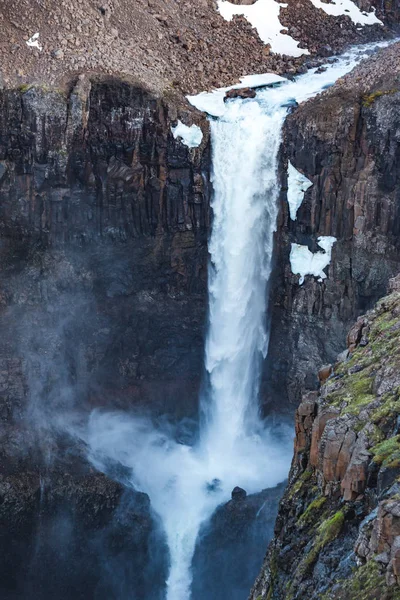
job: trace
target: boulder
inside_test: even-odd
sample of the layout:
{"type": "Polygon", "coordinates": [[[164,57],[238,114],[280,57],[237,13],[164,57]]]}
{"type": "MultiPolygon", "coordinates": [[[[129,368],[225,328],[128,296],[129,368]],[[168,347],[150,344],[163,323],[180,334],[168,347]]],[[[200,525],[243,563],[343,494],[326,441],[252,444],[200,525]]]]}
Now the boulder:
{"type": "Polygon", "coordinates": [[[229,99],[241,98],[244,99],[251,98],[255,98],[256,96],[256,91],[252,88],[246,87],[248,88],[235,89],[229,90],[226,94],[224,100],[225,101],[229,99]]]}
{"type": "Polygon", "coordinates": [[[232,491],[231,496],[233,501],[241,501],[245,499],[247,495],[247,493],[244,489],[239,487],[240,486],[236,486],[232,491]]]}

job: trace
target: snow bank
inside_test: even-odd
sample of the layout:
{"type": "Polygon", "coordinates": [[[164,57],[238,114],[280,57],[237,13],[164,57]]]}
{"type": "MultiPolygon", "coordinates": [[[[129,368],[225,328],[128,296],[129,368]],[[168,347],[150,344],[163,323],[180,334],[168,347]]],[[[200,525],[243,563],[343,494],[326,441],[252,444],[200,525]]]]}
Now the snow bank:
{"type": "Polygon", "coordinates": [[[198,126],[194,124],[189,127],[178,120],[178,123],[176,127],[171,127],[171,130],[175,139],[180,138],[183,144],[190,148],[198,147],[201,143],[203,138],[202,130],[198,126]]]}
{"type": "Polygon", "coordinates": [[[224,0],[218,0],[218,9],[221,15],[228,21],[232,20],[234,15],[242,15],[257,29],[259,36],[264,43],[270,43],[272,52],[297,57],[310,52],[306,49],[302,49],[298,47],[299,43],[290,36],[280,32],[288,29],[283,27],[279,20],[280,9],[288,4],[280,4],[274,0],[259,0],[251,5],[236,5],[224,0]]]}
{"type": "Polygon", "coordinates": [[[290,218],[295,221],[297,217],[297,212],[303,201],[305,192],[313,185],[311,181],[296,169],[289,161],[288,170],[288,187],[287,198],[289,206],[290,218]]]}
{"type": "Polygon", "coordinates": [[[215,89],[211,92],[201,92],[200,94],[193,96],[187,96],[188,101],[199,110],[205,112],[214,117],[221,117],[225,112],[225,106],[224,99],[226,92],[227,92],[233,89],[252,88],[256,88],[283,82],[287,83],[287,79],[275,74],[269,73],[261,74],[248,75],[240,78],[240,83],[227,87],[215,89]]]}
{"type": "Polygon", "coordinates": [[[355,24],[363,25],[384,24],[376,16],[374,8],[372,12],[361,11],[352,0],[332,0],[331,4],[326,3],[321,0],[311,0],[312,4],[317,8],[322,9],[326,14],[334,16],[348,15],[355,24]]]}
{"type": "Polygon", "coordinates": [[[35,47],[41,51],[42,49],[42,47],[39,42],[39,33],[37,32],[28,40],[26,42],[27,45],[31,47],[35,47]]]}
{"type": "Polygon", "coordinates": [[[290,259],[291,269],[294,274],[300,275],[299,285],[302,285],[306,275],[312,275],[318,278],[320,282],[326,278],[327,276],[324,269],[330,264],[333,244],[337,241],[335,237],[325,236],[320,236],[318,239],[318,245],[325,251],[313,253],[305,246],[294,243],[291,246],[290,259]]]}

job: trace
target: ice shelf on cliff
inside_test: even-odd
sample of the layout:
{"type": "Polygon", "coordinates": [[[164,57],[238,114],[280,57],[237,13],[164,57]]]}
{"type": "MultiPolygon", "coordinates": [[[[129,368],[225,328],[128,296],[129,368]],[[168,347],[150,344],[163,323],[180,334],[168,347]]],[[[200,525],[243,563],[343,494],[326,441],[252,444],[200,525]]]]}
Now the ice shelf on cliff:
{"type": "Polygon", "coordinates": [[[321,283],[327,276],[324,270],[331,262],[332,249],[335,242],[337,241],[335,237],[329,236],[320,236],[318,239],[318,245],[325,251],[313,253],[309,250],[307,246],[295,243],[291,243],[290,261],[292,273],[300,275],[299,285],[302,285],[306,275],[311,275],[318,278],[321,283]]]}
{"type": "Polygon", "coordinates": [[[203,135],[201,129],[197,125],[193,124],[190,126],[185,125],[178,119],[178,123],[175,127],[171,127],[171,130],[175,139],[180,138],[183,144],[190,148],[198,147],[202,143],[203,135]]]}
{"type": "Polygon", "coordinates": [[[233,4],[226,0],[218,0],[218,9],[220,13],[226,20],[230,21],[236,15],[243,15],[258,32],[260,39],[266,44],[270,44],[272,52],[283,54],[290,56],[297,57],[310,52],[306,49],[299,48],[299,42],[286,33],[281,33],[288,30],[280,23],[279,16],[281,8],[287,7],[287,4],[283,4],[273,0],[257,0],[254,4],[248,5],[241,5],[233,4]]]}
{"type": "Polygon", "coordinates": [[[209,92],[201,92],[200,94],[192,96],[187,96],[188,101],[199,110],[215,117],[221,117],[225,112],[226,108],[224,100],[226,93],[231,90],[246,88],[257,88],[287,82],[285,78],[272,73],[259,74],[249,75],[240,78],[240,83],[227,87],[219,88],[209,92]]]}
{"type": "Polygon", "coordinates": [[[327,14],[333,16],[349,16],[353,23],[360,25],[369,25],[378,24],[383,25],[382,21],[377,18],[375,12],[375,7],[371,12],[361,11],[359,7],[351,0],[333,0],[329,3],[324,2],[321,0],[311,0],[312,4],[317,8],[322,9],[327,14]]]}
{"type": "Polygon", "coordinates": [[[290,218],[295,221],[297,217],[297,212],[303,201],[305,192],[314,184],[304,175],[297,170],[289,160],[288,167],[288,187],[287,198],[289,206],[290,218]]]}

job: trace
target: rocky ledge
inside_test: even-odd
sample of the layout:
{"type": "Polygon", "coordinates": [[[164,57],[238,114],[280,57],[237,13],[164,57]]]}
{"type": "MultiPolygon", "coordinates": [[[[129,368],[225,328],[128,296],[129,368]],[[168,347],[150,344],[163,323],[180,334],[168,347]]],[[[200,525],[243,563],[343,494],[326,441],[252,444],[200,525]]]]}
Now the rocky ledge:
{"type": "Polygon", "coordinates": [[[335,364],[326,366],[318,373],[322,384],[319,391],[305,394],[296,413],[296,433],[294,455],[287,488],[281,502],[275,529],[275,536],[269,548],[264,565],[251,593],[250,600],[334,599],[339,600],[394,599],[400,597],[400,310],[400,276],[390,281],[390,295],[379,301],[375,308],[359,319],[349,332],[347,340],[348,347],[338,358],[335,364]]]}

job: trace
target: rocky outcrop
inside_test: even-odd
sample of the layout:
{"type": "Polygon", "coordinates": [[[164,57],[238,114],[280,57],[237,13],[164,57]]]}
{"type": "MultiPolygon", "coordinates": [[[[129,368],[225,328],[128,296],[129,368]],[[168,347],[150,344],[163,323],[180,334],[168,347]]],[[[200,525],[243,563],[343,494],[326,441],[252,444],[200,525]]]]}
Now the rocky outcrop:
{"type": "Polygon", "coordinates": [[[307,597],[318,599],[362,600],[369,598],[398,599],[400,592],[399,562],[400,550],[400,486],[398,481],[400,473],[399,417],[400,409],[400,298],[399,277],[391,282],[392,294],[382,299],[373,310],[358,320],[348,334],[348,349],[339,356],[329,377],[319,391],[305,394],[296,413],[296,434],[293,460],[287,489],[281,502],[275,529],[275,538],[271,544],[263,567],[250,596],[251,600],[293,600],[307,597]]]}
{"type": "Polygon", "coordinates": [[[355,318],[386,292],[388,280],[400,270],[400,205],[398,195],[400,169],[398,148],[400,77],[400,45],[396,44],[364,62],[349,75],[340,80],[329,90],[302,105],[287,118],[284,130],[284,164],[287,159],[312,182],[294,221],[290,219],[286,196],[286,175],[283,167],[281,209],[276,240],[276,265],[272,299],[271,339],[268,371],[265,375],[265,396],[270,396],[270,405],[282,404],[282,394],[295,407],[298,403],[302,391],[316,389],[318,382],[317,373],[321,364],[332,362],[343,346],[347,329],[355,318]],[[322,282],[307,276],[303,286],[291,271],[289,257],[292,242],[307,245],[312,252],[317,251],[317,239],[319,235],[334,236],[336,240],[327,279],[322,282]]]}
{"type": "Polygon", "coordinates": [[[193,600],[225,600],[228,589],[230,600],[241,600],[247,595],[262,562],[266,546],[273,536],[273,530],[279,502],[285,486],[285,482],[273,488],[267,489],[257,494],[247,495],[244,489],[237,487],[233,489],[231,500],[217,508],[209,523],[205,524],[199,536],[193,561],[193,585],[192,594],[193,600]]]}

